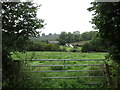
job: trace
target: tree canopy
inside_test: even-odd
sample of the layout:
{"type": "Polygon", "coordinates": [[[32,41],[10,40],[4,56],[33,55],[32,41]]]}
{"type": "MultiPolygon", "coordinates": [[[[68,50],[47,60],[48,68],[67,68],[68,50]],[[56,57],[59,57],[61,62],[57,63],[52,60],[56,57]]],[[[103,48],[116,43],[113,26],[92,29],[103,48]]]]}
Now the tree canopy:
{"type": "Polygon", "coordinates": [[[18,50],[23,48],[25,44],[25,43],[29,38],[30,37],[34,37],[40,33],[35,29],[39,29],[43,27],[44,25],[44,20],[40,19],[39,19],[35,16],[37,15],[36,13],[39,6],[35,6],[33,3],[29,2],[6,2],[2,3],[2,31],[3,39],[2,37],[3,45],[3,50],[18,50]]]}
{"type": "Polygon", "coordinates": [[[97,34],[97,33],[98,32],[94,31],[85,32],[81,34],[80,33],[79,31],[74,31],[73,33],[69,32],[68,33],[66,32],[61,32],[61,34],[59,36],[59,40],[62,45],[66,44],[67,43],[71,43],[75,42],[86,41],[91,40],[93,36],[97,34]]]}
{"type": "Polygon", "coordinates": [[[94,25],[95,23],[95,29],[98,29],[100,34],[100,36],[103,40],[107,42],[108,47],[106,47],[110,50],[108,50],[110,54],[110,56],[111,58],[119,63],[120,63],[120,59],[119,61],[120,55],[120,43],[119,45],[120,39],[120,2],[92,2],[91,5],[92,3],[92,7],[88,8],[89,11],[94,11],[92,22],[94,25]]]}
{"type": "Polygon", "coordinates": [[[11,52],[13,52],[17,50],[22,51],[26,45],[28,40],[29,40],[29,37],[35,37],[40,34],[39,33],[37,30],[37,29],[41,29],[44,25],[44,20],[40,19],[37,18],[37,10],[39,6],[35,6],[32,2],[3,2],[2,5],[2,60],[3,78],[3,87],[13,88],[14,77],[13,73],[15,68],[16,68],[13,61],[11,57],[11,52]]]}
{"type": "Polygon", "coordinates": [[[95,31],[88,31],[90,32],[85,32],[81,34],[81,40],[84,41],[91,40],[93,36],[97,34],[97,32],[95,31]]]}

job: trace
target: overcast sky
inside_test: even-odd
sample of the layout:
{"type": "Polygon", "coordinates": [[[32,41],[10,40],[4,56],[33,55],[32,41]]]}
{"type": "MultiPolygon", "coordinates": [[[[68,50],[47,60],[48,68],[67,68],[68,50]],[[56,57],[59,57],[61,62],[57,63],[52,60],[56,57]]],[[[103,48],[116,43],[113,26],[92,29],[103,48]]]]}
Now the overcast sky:
{"type": "Polygon", "coordinates": [[[76,31],[80,31],[80,33],[82,33],[86,31],[90,31],[94,29],[92,27],[93,25],[88,21],[91,21],[92,16],[92,12],[87,11],[86,9],[91,6],[90,3],[95,0],[35,0],[33,1],[37,3],[37,4],[41,4],[42,5],[38,11],[37,15],[39,19],[44,19],[47,24],[45,27],[45,29],[41,29],[42,31],[42,33],[47,33],[45,34],[51,33],[55,33],[59,34],[62,31],[71,32],[76,31]]]}

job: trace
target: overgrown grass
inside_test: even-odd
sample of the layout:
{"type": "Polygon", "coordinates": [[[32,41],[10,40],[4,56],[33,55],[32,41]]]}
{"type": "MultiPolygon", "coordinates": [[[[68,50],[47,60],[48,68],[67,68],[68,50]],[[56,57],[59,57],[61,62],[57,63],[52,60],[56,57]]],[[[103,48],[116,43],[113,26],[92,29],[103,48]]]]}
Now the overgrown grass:
{"type": "Polygon", "coordinates": [[[30,51],[32,52],[21,53],[17,52],[13,53],[12,58],[15,59],[21,59],[19,60],[24,59],[102,59],[100,58],[105,59],[105,55],[108,53],[87,53],[73,52],[38,52],[40,51],[36,52],[38,51],[34,52],[30,51]]]}
{"type": "Polygon", "coordinates": [[[78,47],[74,48],[72,47],[60,46],[60,48],[62,51],[69,52],[73,52],[73,50],[76,50],[76,52],[81,52],[82,47],[78,47]]]}
{"type": "MultiPolygon", "coordinates": [[[[28,72],[24,72],[25,76],[26,74],[26,82],[30,83],[34,83],[32,84],[23,84],[27,86],[25,87],[34,88],[101,88],[106,87],[106,79],[104,78],[86,78],[68,79],[47,79],[42,77],[72,77],[89,76],[100,76],[104,75],[103,72],[98,72],[90,71],[88,72],[28,72]],[[100,83],[100,85],[84,85],[84,83],[100,83]],[[27,80],[28,78],[31,80],[27,80]],[[28,82],[29,81],[31,82],[28,82]]],[[[69,52],[27,52],[22,54],[22,53],[17,52],[12,55],[13,59],[29,59],[27,60],[32,59],[105,59],[105,55],[108,53],[81,53],[75,52],[77,53],[69,52]]],[[[101,66],[66,66],[57,66],[55,67],[32,67],[34,68],[28,67],[30,68],[25,67],[24,71],[39,71],[60,70],[103,70],[103,67],[101,66]]],[[[73,65],[96,64],[103,64],[103,61],[64,61],[35,61],[33,62],[27,62],[27,64],[32,65],[73,65]]],[[[24,81],[23,83],[25,83],[24,81]]]]}

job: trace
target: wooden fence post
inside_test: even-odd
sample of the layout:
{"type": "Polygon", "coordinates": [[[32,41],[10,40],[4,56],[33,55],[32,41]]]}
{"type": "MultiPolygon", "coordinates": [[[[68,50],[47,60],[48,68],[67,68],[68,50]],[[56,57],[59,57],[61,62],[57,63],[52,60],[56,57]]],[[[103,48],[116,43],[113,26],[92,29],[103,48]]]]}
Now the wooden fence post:
{"type": "Polygon", "coordinates": [[[13,61],[14,65],[14,88],[16,88],[16,84],[18,86],[20,86],[15,83],[18,81],[19,77],[20,65],[20,61],[19,60],[15,60],[13,61]]]}
{"type": "Polygon", "coordinates": [[[109,68],[109,66],[106,62],[105,64],[105,69],[107,80],[108,87],[110,87],[111,89],[112,85],[112,79],[111,74],[109,68]]]}

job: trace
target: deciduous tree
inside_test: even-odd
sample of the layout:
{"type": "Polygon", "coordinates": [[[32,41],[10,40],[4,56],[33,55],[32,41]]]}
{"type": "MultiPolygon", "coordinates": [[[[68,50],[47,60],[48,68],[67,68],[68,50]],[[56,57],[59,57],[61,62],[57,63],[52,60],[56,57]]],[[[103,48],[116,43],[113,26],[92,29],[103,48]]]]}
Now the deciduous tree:
{"type": "Polygon", "coordinates": [[[119,61],[120,55],[120,43],[119,45],[120,39],[120,2],[95,2],[91,3],[93,6],[87,9],[90,11],[94,11],[92,22],[94,25],[95,23],[95,29],[98,29],[100,34],[100,38],[101,36],[102,40],[103,38],[106,43],[107,41],[110,57],[118,63],[120,63],[120,59],[119,61]]]}
{"type": "Polygon", "coordinates": [[[39,31],[38,33],[36,29],[39,29],[43,27],[44,25],[44,20],[40,19],[39,19],[35,16],[37,15],[36,13],[39,6],[35,6],[32,2],[3,2],[2,5],[2,36],[2,49],[3,71],[3,82],[5,81],[10,82],[8,83],[5,82],[5,84],[3,83],[3,85],[10,86],[13,88],[12,86],[14,84],[11,82],[13,79],[13,71],[14,67],[12,59],[10,56],[11,55],[10,52],[18,51],[22,51],[27,44],[27,42],[29,39],[29,37],[34,37],[38,35],[39,35],[39,31]],[[10,83],[11,85],[9,85],[10,83]]]}

